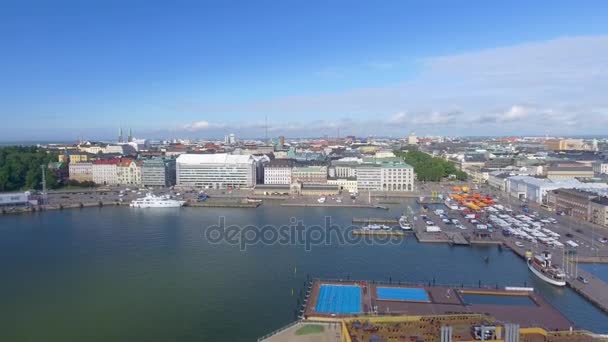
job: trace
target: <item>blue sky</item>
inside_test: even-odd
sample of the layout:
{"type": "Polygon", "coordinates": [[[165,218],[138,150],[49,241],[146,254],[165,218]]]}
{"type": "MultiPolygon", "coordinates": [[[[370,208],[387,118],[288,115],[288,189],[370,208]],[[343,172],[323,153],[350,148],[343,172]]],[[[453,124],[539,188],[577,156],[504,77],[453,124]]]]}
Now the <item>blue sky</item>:
{"type": "Polygon", "coordinates": [[[0,140],[75,139],[79,136],[93,139],[114,137],[119,127],[132,127],[139,137],[219,137],[230,131],[248,137],[263,136],[264,116],[268,117],[270,135],[311,136],[346,134],[403,136],[412,131],[422,134],[462,135],[559,134],[601,134],[608,120],[608,30],[606,1],[310,1],[61,1],[5,1],[0,2],[0,111],[0,140]]]}

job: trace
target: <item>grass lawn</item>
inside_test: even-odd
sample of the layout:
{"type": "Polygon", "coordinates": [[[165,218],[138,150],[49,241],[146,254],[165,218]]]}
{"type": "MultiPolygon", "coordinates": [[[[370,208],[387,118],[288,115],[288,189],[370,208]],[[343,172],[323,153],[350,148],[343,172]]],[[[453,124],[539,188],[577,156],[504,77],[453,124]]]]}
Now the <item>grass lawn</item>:
{"type": "Polygon", "coordinates": [[[315,334],[323,332],[325,328],[321,325],[313,324],[308,324],[298,329],[294,334],[298,336],[303,335],[315,334]]]}

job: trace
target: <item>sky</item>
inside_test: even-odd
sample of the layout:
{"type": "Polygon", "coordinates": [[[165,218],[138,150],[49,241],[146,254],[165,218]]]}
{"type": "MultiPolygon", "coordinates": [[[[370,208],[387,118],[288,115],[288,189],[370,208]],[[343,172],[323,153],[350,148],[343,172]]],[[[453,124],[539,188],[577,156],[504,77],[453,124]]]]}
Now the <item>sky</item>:
{"type": "Polygon", "coordinates": [[[133,130],[138,138],[217,138],[231,132],[240,137],[264,137],[267,119],[268,136],[307,137],[344,135],[401,137],[415,131],[418,135],[551,135],[605,134],[608,121],[608,1],[449,1],[421,0],[379,1],[251,0],[154,1],[0,0],[0,141],[102,139],[114,139],[120,127],[133,130]]]}

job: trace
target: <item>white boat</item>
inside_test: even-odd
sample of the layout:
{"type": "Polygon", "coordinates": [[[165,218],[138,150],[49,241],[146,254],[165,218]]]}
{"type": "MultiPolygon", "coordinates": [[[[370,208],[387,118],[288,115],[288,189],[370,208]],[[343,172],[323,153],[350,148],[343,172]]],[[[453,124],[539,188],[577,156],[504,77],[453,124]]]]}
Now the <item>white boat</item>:
{"type": "Polygon", "coordinates": [[[400,228],[404,230],[411,230],[412,228],[411,224],[408,221],[408,220],[407,216],[403,215],[399,218],[398,224],[399,223],[400,228]]]}
{"type": "Polygon", "coordinates": [[[317,200],[318,202],[319,203],[325,203],[326,199],[325,197],[321,197],[317,200]]]}
{"type": "Polygon", "coordinates": [[[171,208],[182,207],[186,201],[172,199],[168,196],[156,196],[152,194],[148,193],[145,197],[136,199],[130,203],[130,207],[139,208],[171,208]]]}
{"type": "Polygon", "coordinates": [[[535,256],[528,255],[528,259],[527,261],[529,269],[538,277],[542,280],[553,285],[562,287],[566,285],[566,277],[565,273],[561,268],[556,266],[552,264],[551,255],[549,252],[544,252],[539,255],[533,255],[535,256]]]}
{"type": "Polygon", "coordinates": [[[386,230],[390,230],[391,228],[390,226],[381,224],[380,227],[380,229],[386,230]]]}
{"type": "Polygon", "coordinates": [[[362,229],[365,230],[378,230],[382,229],[380,225],[376,224],[368,224],[370,225],[363,226],[362,229]]]}

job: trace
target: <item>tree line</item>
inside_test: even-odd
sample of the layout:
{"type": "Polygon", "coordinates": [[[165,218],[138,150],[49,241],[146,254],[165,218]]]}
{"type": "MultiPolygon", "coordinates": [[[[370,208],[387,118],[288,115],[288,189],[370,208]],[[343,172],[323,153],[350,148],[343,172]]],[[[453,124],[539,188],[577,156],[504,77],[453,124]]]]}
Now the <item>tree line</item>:
{"type": "MultiPolygon", "coordinates": [[[[12,191],[38,189],[42,189],[42,164],[46,168],[49,162],[57,161],[58,154],[54,153],[49,153],[35,146],[9,146],[5,147],[0,147],[0,191],[12,191]]],[[[59,186],[58,182],[54,174],[47,170],[46,175],[47,188],[53,189],[59,186]]]]}
{"type": "Polygon", "coordinates": [[[399,157],[403,158],[405,162],[414,167],[418,180],[423,181],[432,181],[436,182],[447,177],[455,177],[459,180],[466,180],[468,175],[464,172],[457,169],[453,162],[448,161],[441,158],[433,157],[423,152],[415,150],[410,150],[408,151],[395,151],[395,154],[399,157]]]}

